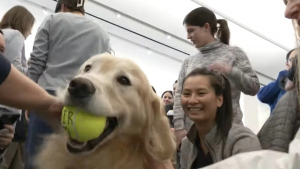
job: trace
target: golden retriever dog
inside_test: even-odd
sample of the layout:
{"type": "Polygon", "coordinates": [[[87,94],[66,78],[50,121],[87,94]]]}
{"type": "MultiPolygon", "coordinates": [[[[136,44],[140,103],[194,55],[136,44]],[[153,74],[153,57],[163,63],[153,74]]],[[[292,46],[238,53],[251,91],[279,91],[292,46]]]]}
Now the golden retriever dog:
{"type": "Polygon", "coordinates": [[[40,169],[148,169],[147,158],[149,156],[159,161],[171,159],[174,155],[176,148],[174,135],[171,133],[169,124],[163,108],[161,100],[152,90],[146,76],[136,64],[127,59],[115,57],[107,54],[92,57],[83,64],[78,73],[65,90],[58,92],[59,98],[63,99],[66,105],[81,107],[83,109],[97,116],[104,116],[108,118],[105,130],[98,138],[82,143],[75,141],[68,137],[65,131],[48,136],[40,152],[35,159],[37,168],[40,169]]]}

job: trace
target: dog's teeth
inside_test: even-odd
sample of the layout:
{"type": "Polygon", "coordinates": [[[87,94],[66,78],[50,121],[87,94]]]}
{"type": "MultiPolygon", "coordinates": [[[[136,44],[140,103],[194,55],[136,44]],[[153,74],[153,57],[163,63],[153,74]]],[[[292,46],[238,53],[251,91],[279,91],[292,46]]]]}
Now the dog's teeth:
{"type": "Polygon", "coordinates": [[[86,146],[87,142],[81,143],[74,141],[70,139],[69,141],[68,139],[68,144],[74,148],[78,148],[78,149],[82,148],[86,146]]]}

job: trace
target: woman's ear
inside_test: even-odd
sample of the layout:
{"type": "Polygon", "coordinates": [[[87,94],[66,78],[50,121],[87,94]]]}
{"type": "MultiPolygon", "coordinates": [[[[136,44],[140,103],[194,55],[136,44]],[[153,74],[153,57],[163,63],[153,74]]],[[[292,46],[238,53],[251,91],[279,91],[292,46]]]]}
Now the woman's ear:
{"type": "Polygon", "coordinates": [[[205,23],[204,27],[205,29],[205,31],[207,31],[211,32],[209,23],[205,23]]]}
{"type": "Polygon", "coordinates": [[[161,161],[164,160],[171,159],[173,158],[175,153],[176,153],[176,146],[175,137],[171,130],[168,118],[167,117],[160,98],[154,94],[152,94],[153,99],[150,106],[152,111],[147,111],[153,115],[147,116],[153,119],[148,119],[151,121],[148,125],[150,135],[148,136],[149,140],[148,144],[146,145],[146,149],[151,156],[156,159],[161,161]]]}
{"type": "Polygon", "coordinates": [[[221,96],[217,96],[217,106],[220,107],[222,106],[223,102],[223,95],[219,95],[221,96]]]}

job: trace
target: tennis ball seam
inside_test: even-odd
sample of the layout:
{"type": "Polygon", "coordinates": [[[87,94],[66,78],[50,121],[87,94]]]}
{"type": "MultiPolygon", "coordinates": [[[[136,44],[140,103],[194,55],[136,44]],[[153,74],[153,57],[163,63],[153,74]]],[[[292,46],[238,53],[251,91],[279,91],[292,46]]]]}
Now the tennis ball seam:
{"type": "Polygon", "coordinates": [[[73,117],[73,123],[72,124],[73,130],[76,136],[76,140],[79,140],[79,134],[75,126],[76,120],[77,115],[79,110],[77,109],[79,108],[76,108],[75,113],[73,117]]]}

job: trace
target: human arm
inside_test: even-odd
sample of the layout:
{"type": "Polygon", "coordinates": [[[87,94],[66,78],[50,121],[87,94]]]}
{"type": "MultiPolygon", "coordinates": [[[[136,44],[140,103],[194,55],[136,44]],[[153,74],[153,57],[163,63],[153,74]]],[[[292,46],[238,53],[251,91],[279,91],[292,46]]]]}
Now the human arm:
{"type": "Polygon", "coordinates": [[[261,88],[257,94],[258,99],[262,102],[265,103],[273,103],[275,99],[281,90],[280,83],[281,79],[286,75],[287,75],[287,71],[285,70],[280,72],[276,81],[272,82],[265,86],[261,88]]]}
{"type": "Polygon", "coordinates": [[[44,71],[46,69],[46,65],[48,57],[49,47],[49,35],[50,25],[52,21],[52,15],[49,15],[41,25],[38,30],[36,35],[33,47],[33,51],[32,51],[29,63],[28,74],[29,74],[29,78],[33,80],[33,81],[37,83],[40,76],[44,71]]]}
{"type": "Polygon", "coordinates": [[[186,75],[186,69],[188,62],[186,59],[182,64],[178,79],[178,86],[175,93],[174,104],[173,111],[174,109],[174,116],[173,114],[174,119],[173,120],[174,124],[175,134],[177,142],[178,147],[182,139],[186,134],[187,132],[185,128],[184,121],[184,114],[183,110],[181,106],[181,96],[183,81],[186,75]]]}
{"type": "Polygon", "coordinates": [[[37,110],[38,114],[44,117],[50,123],[55,125],[60,117],[61,112],[63,104],[59,102],[56,98],[50,95],[43,89],[36,84],[21,73],[14,67],[10,63],[4,56],[0,54],[0,103],[5,105],[22,109],[37,110]]]}
{"type": "Polygon", "coordinates": [[[237,47],[233,47],[233,52],[236,56],[236,57],[233,63],[233,66],[230,73],[227,76],[234,81],[235,85],[235,87],[242,91],[245,94],[254,96],[255,95],[256,95],[260,88],[260,86],[258,78],[255,72],[252,67],[250,62],[247,56],[244,51],[237,47]]]}
{"type": "Polygon", "coordinates": [[[235,57],[232,63],[233,64],[229,64],[221,61],[217,61],[210,65],[209,68],[220,72],[227,76],[228,79],[233,82],[233,86],[241,91],[245,94],[254,96],[255,95],[256,95],[259,90],[260,86],[258,78],[249,61],[246,55],[240,48],[234,47],[231,52],[235,57]]]}
{"type": "Polygon", "coordinates": [[[12,37],[11,35],[11,39],[8,40],[6,44],[5,57],[21,72],[26,75],[27,75],[28,71],[27,72],[27,67],[23,67],[22,62],[22,58],[24,47],[24,42],[25,40],[22,34],[18,31],[14,31],[12,37]]]}
{"type": "Polygon", "coordinates": [[[294,128],[297,124],[297,120],[299,120],[298,115],[298,110],[299,108],[297,91],[295,89],[284,94],[278,102],[271,116],[267,120],[257,135],[258,135],[261,145],[263,149],[267,149],[284,152],[288,152],[288,147],[290,142],[294,136],[294,128]]]}

